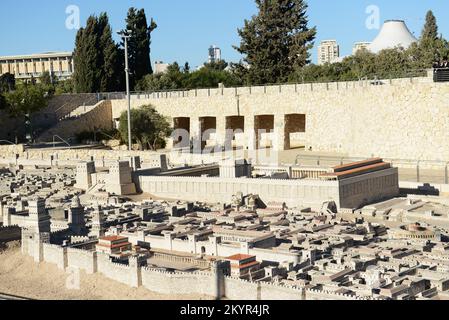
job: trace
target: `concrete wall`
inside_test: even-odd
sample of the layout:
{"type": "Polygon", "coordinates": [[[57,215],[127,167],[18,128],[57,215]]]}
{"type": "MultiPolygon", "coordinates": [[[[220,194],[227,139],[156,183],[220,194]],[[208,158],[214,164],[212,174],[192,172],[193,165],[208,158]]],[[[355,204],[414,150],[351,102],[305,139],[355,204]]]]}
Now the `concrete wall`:
{"type": "MultiPolygon", "coordinates": [[[[449,128],[449,119],[447,115],[449,96],[449,85],[445,83],[433,83],[424,78],[386,80],[384,85],[374,86],[359,82],[349,82],[326,84],[269,86],[263,87],[217,89],[193,91],[179,93],[152,95],[145,99],[133,99],[131,105],[135,108],[150,103],[161,113],[172,118],[181,117],[190,117],[190,128],[192,135],[199,134],[199,117],[217,117],[217,140],[223,139],[227,116],[244,116],[245,130],[246,135],[253,132],[255,115],[274,115],[274,131],[280,137],[275,148],[284,149],[284,129],[285,115],[294,114],[306,115],[305,133],[301,133],[301,139],[315,151],[333,152],[363,157],[379,156],[389,158],[432,160],[443,160],[449,158],[449,146],[446,141],[449,128]]],[[[112,103],[113,117],[118,118],[121,112],[126,110],[126,100],[114,100],[112,103]]]]}

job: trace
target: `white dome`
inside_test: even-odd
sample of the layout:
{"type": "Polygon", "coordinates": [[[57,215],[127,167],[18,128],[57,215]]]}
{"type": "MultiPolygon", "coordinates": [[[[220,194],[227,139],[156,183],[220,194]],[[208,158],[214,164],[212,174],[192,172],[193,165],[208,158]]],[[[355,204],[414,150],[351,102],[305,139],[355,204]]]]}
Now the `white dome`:
{"type": "Polygon", "coordinates": [[[396,47],[402,47],[406,50],[413,43],[418,41],[412,34],[406,25],[404,21],[400,20],[387,20],[384,24],[379,34],[376,38],[371,44],[368,48],[371,52],[376,53],[382,50],[387,49],[392,49],[396,47]]]}

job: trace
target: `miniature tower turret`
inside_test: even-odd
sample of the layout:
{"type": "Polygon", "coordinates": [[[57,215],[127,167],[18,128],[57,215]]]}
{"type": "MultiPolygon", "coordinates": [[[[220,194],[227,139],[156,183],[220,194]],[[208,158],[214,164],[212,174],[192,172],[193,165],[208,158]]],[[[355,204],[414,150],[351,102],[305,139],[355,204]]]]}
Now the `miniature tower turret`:
{"type": "Polygon", "coordinates": [[[28,202],[29,208],[29,214],[26,225],[22,228],[22,252],[33,256],[35,261],[39,262],[43,261],[43,252],[42,243],[50,243],[51,223],[51,219],[45,207],[45,199],[37,197],[38,198],[33,199],[28,202]]]}
{"type": "Polygon", "coordinates": [[[104,215],[100,208],[94,212],[92,219],[92,225],[91,230],[89,235],[99,238],[105,235],[104,221],[104,215]]]}
{"type": "Polygon", "coordinates": [[[87,233],[86,225],[84,215],[84,207],[81,205],[80,200],[78,196],[75,196],[72,200],[71,206],[69,210],[68,223],[69,228],[74,235],[86,235],[87,233]]]}

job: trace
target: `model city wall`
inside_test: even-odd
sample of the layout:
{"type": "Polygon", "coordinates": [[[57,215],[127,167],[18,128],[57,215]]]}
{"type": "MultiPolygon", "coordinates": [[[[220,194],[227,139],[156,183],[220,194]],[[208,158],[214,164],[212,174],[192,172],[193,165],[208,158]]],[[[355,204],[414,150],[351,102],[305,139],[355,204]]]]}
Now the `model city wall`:
{"type": "Polygon", "coordinates": [[[221,298],[225,297],[232,300],[305,300],[309,299],[354,300],[363,300],[368,298],[312,289],[307,289],[297,286],[286,286],[281,284],[265,283],[243,280],[223,275],[219,273],[202,271],[189,273],[179,272],[168,272],[139,266],[136,261],[131,261],[129,265],[125,265],[112,262],[109,256],[101,253],[85,251],[79,249],[67,248],[23,238],[22,243],[23,254],[32,256],[36,262],[45,262],[54,264],[61,270],[69,271],[74,269],[81,270],[89,274],[99,273],[110,279],[132,287],[143,287],[155,293],[171,295],[202,295],[214,298],[221,298]]]}

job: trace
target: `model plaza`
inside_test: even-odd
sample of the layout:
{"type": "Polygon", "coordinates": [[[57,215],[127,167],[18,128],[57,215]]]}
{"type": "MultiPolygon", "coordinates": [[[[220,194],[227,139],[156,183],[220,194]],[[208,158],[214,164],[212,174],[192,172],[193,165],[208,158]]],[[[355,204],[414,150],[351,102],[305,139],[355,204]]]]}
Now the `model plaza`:
{"type": "MultiPolygon", "coordinates": [[[[351,55],[342,58],[339,43],[321,31],[315,48],[318,27],[308,26],[308,5],[303,1],[260,1],[255,1],[258,13],[239,30],[240,46],[233,46],[241,57],[240,63],[225,62],[220,47],[228,55],[224,44],[208,46],[208,58],[202,66],[162,62],[161,48],[151,51],[153,31],[164,28],[164,21],[147,17],[144,9],[130,8],[118,31],[107,13],[91,14],[84,27],[77,27],[74,51],[24,55],[0,56],[0,257],[0,299],[13,297],[28,299],[113,299],[258,300],[449,300],[449,145],[447,141],[449,88],[449,44],[438,31],[434,14],[429,10],[421,37],[415,36],[403,20],[386,20],[371,43],[356,38],[351,55]],[[307,54],[312,48],[318,52],[318,64],[307,54]],[[393,60],[401,64],[390,69],[393,60]]],[[[258,317],[272,315],[268,305],[212,307],[186,304],[176,312],[184,316],[247,315],[258,317]]]]}

